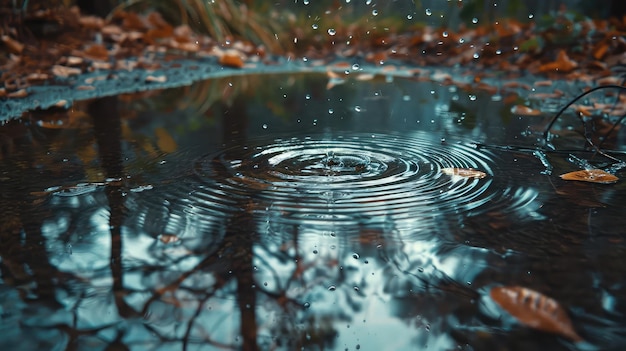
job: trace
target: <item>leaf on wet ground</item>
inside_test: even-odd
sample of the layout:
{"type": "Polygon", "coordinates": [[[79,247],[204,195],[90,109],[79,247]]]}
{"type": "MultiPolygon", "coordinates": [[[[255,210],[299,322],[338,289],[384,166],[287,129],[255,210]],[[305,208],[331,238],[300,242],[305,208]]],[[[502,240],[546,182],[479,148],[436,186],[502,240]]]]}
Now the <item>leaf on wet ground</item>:
{"type": "Polygon", "coordinates": [[[574,60],[570,59],[565,50],[560,50],[555,61],[544,64],[539,67],[539,72],[547,72],[556,71],[560,72],[565,73],[569,72],[578,67],[578,63],[574,60]]]}
{"type": "Polygon", "coordinates": [[[487,173],[471,168],[442,168],[441,171],[444,174],[452,176],[458,176],[462,177],[469,178],[481,179],[486,177],[487,173]]]}
{"type": "Polygon", "coordinates": [[[580,181],[596,183],[605,184],[609,184],[617,182],[620,179],[614,175],[599,169],[591,169],[589,170],[585,170],[575,171],[566,173],[559,176],[564,180],[573,181],[580,181]]]}
{"type": "Polygon", "coordinates": [[[521,323],[529,327],[546,332],[560,335],[569,339],[575,342],[580,342],[584,340],[578,335],[574,329],[571,321],[564,308],[555,300],[539,292],[520,286],[501,286],[490,289],[490,297],[501,307],[514,317],[521,323]]]}
{"type": "Polygon", "coordinates": [[[511,112],[514,114],[524,116],[538,116],[542,114],[541,110],[534,109],[527,106],[521,105],[516,105],[511,108],[511,112]]]}

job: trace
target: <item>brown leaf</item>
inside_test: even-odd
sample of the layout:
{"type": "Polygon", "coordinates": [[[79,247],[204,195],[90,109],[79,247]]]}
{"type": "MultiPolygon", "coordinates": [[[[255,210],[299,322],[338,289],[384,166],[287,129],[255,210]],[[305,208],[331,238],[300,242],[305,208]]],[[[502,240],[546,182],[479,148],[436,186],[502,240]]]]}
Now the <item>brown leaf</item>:
{"type": "Polygon", "coordinates": [[[219,59],[219,63],[224,66],[238,68],[242,68],[244,65],[243,58],[242,60],[241,56],[238,51],[234,50],[227,50],[219,59]]]}
{"type": "Polygon", "coordinates": [[[155,129],[155,133],[157,140],[157,145],[160,150],[167,153],[171,153],[177,150],[177,144],[173,138],[168,132],[165,128],[160,127],[155,129]]]}
{"type": "Polygon", "coordinates": [[[447,175],[455,176],[459,176],[467,178],[471,178],[480,179],[485,178],[487,174],[481,171],[475,169],[469,168],[443,168],[442,167],[441,172],[447,175]]]}
{"type": "Polygon", "coordinates": [[[571,71],[579,65],[576,62],[570,59],[564,50],[560,50],[557,57],[555,61],[544,64],[539,67],[539,72],[546,72],[557,71],[566,73],[571,71]]]}
{"type": "Polygon", "coordinates": [[[537,116],[541,115],[541,111],[536,109],[533,109],[529,107],[522,105],[516,105],[511,108],[511,112],[518,115],[525,116],[537,116]]]}
{"type": "Polygon", "coordinates": [[[5,44],[11,53],[17,54],[21,54],[23,50],[24,46],[25,45],[13,39],[7,35],[2,35],[1,37],[1,41],[5,44]]]}
{"type": "Polygon", "coordinates": [[[620,179],[614,175],[599,169],[593,169],[589,170],[583,170],[571,172],[564,174],[559,176],[564,180],[582,181],[596,183],[605,184],[609,184],[617,182],[620,179]]]}
{"type": "Polygon", "coordinates": [[[529,327],[543,331],[560,335],[576,342],[584,341],[576,332],[573,327],[570,319],[566,312],[557,301],[536,291],[524,287],[516,286],[502,286],[492,288],[490,291],[491,298],[521,323],[529,327]]]}

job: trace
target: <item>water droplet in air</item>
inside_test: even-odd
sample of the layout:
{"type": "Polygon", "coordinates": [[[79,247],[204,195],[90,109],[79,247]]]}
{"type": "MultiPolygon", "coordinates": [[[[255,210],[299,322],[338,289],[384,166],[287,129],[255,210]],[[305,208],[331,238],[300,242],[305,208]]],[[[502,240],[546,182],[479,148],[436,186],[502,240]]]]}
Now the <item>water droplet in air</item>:
{"type": "Polygon", "coordinates": [[[425,13],[427,16],[431,16],[432,14],[432,12],[430,8],[426,8],[428,9],[425,9],[425,13]]]}
{"type": "Polygon", "coordinates": [[[336,30],[333,28],[329,28],[327,31],[329,35],[334,36],[336,34],[336,30]]]}
{"type": "Polygon", "coordinates": [[[357,106],[354,107],[354,109],[356,112],[360,112],[362,111],[361,107],[357,105],[357,106]]]}
{"type": "Polygon", "coordinates": [[[372,14],[373,16],[377,16],[378,15],[378,11],[376,10],[372,10],[372,14]]]}
{"type": "Polygon", "coordinates": [[[312,27],[312,29],[317,30],[319,28],[318,24],[313,24],[312,27]]]}
{"type": "Polygon", "coordinates": [[[262,127],[263,129],[267,129],[268,127],[268,125],[267,124],[263,124],[262,127]]]}
{"type": "Polygon", "coordinates": [[[414,17],[410,14],[409,14],[405,17],[409,20],[410,20],[414,17]]]}
{"type": "Polygon", "coordinates": [[[477,24],[478,23],[478,19],[477,18],[473,18],[472,21],[473,24],[477,24]]]}
{"type": "Polygon", "coordinates": [[[328,109],[328,113],[331,114],[335,113],[334,112],[334,110],[332,109],[328,109]]]}

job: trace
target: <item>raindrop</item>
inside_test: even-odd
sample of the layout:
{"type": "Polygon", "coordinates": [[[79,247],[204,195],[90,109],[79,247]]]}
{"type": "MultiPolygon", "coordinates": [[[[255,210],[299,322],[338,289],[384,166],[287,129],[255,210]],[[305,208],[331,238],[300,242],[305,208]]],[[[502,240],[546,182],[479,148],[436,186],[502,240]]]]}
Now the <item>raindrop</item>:
{"type": "Polygon", "coordinates": [[[356,63],[352,65],[352,70],[359,70],[360,67],[359,64],[356,63]]]}
{"type": "Polygon", "coordinates": [[[268,127],[268,125],[267,124],[263,124],[262,127],[263,129],[267,129],[268,127]]]}
{"type": "Polygon", "coordinates": [[[359,287],[358,286],[354,286],[353,289],[358,292],[359,291],[359,287]]]}
{"type": "Polygon", "coordinates": [[[317,30],[319,28],[318,24],[313,24],[312,27],[312,29],[317,30]]]}
{"type": "Polygon", "coordinates": [[[332,109],[328,109],[328,113],[331,114],[335,113],[334,112],[334,110],[332,109]]]}
{"type": "Polygon", "coordinates": [[[318,250],[313,250],[313,254],[318,254],[318,250]]]}
{"type": "Polygon", "coordinates": [[[474,59],[478,59],[479,58],[479,54],[478,53],[474,53],[473,56],[474,59]]]}
{"type": "Polygon", "coordinates": [[[414,17],[410,14],[409,14],[405,17],[409,20],[410,20],[414,17]]]}
{"type": "Polygon", "coordinates": [[[403,101],[409,101],[411,100],[411,96],[409,95],[404,95],[402,98],[403,101]]]}
{"type": "Polygon", "coordinates": [[[330,36],[334,36],[336,34],[336,30],[333,28],[329,28],[327,31],[330,36]]]}
{"type": "Polygon", "coordinates": [[[432,14],[432,12],[430,8],[426,8],[425,10],[425,14],[428,16],[431,16],[432,14]]]}
{"type": "Polygon", "coordinates": [[[328,288],[329,291],[334,291],[336,290],[336,286],[332,285],[331,284],[328,288]]]}
{"type": "Polygon", "coordinates": [[[476,97],[478,96],[471,94],[469,96],[470,101],[474,101],[478,98],[476,97]]]}
{"type": "Polygon", "coordinates": [[[372,0],[367,0],[366,3],[366,5],[370,5],[372,2],[372,0]]]}
{"type": "Polygon", "coordinates": [[[357,106],[354,107],[354,109],[356,112],[360,112],[362,111],[361,107],[357,105],[357,106]]]}
{"type": "Polygon", "coordinates": [[[308,5],[310,3],[309,0],[303,0],[304,5],[308,5]]]}
{"type": "Polygon", "coordinates": [[[495,53],[497,54],[495,55],[499,55],[503,52],[499,49],[498,50],[497,49],[495,53]]]}
{"type": "Polygon", "coordinates": [[[304,308],[306,309],[310,308],[311,304],[309,302],[305,302],[303,305],[304,308]]]}
{"type": "Polygon", "coordinates": [[[355,259],[359,259],[360,257],[358,253],[353,253],[352,257],[355,259]]]}
{"type": "Polygon", "coordinates": [[[447,31],[444,31],[442,34],[443,37],[447,38],[449,35],[447,31]]]}
{"type": "Polygon", "coordinates": [[[533,19],[534,18],[534,14],[529,14],[528,17],[529,19],[533,19]]]}
{"type": "Polygon", "coordinates": [[[473,24],[477,24],[478,23],[478,19],[477,18],[473,18],[472,21],[473,24]]]}
{"type": "Polygon", "coordinates": [[[378,11],[376,10],[372,10],[372,14],[373,16],[377,16],[378,15],[378,11]]]}

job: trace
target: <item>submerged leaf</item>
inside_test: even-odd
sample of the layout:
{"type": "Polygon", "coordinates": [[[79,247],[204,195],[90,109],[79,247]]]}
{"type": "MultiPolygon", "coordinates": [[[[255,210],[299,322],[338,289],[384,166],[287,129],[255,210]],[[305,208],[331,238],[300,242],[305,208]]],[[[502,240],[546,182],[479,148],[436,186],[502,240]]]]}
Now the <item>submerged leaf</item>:
{"type": "Polygon", "coordinates": [[[516,286],[502,286],[492,288],[490,292],[491,298],[521,323],[532,328],[551,333],[558,334],[576,342],[584,340],[575,332],[570,319],[565,311],[557,301],[536,291],[524,287],[516,286]]]}
{"type": "Polygon", "coordinates": [[[609,184],[617,182],[620,179],[614,175],[599,169],[593,169],[589,170],[583,170],[571,172],[564,174],[559,176],[564,180],[569,180],[590,182],[594,183],[609,184]]]}
{"type": "Polygon", "coordinates": [[[473,178],[480,179],[485,178],[487,174],[481,171],[475,169],[469,168],[443,168],[442,167],[441,172],[447,175],[455,176],[459,176],[467,178],[473,178]]]}

